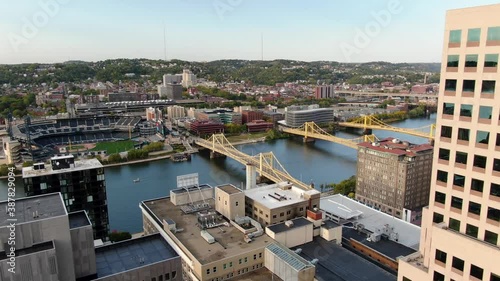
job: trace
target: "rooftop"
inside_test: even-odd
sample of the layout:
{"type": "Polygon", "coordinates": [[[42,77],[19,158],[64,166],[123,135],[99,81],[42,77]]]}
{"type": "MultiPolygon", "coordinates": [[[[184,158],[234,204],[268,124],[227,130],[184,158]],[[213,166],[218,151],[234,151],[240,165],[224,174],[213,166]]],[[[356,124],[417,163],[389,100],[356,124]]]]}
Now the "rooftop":
{"type": "MultiPolygon", "coordinates": [[[[15,253],[16,257],[18,257],[35,253],[49,250],[54,249],[54,245],[53,241],[48,241],[46,242],[41,243],[37,244],[33,244],[31,247],[20,249],[16,249],[15,253]]],[[[0,261],[8,258],[7,255],[5,251],[1,251],[0,254],[0,261]]]]}
{"type": "Polygon", "coordinates": [[[303,226],[312,224],[312,222],[302,217],[298,218],[297,218],[290,220],[293,222],[293,226],[289,227],[285,224],[286,222],[275,224],[267,227],[269,230],[275,233],[279,233],[287,231],[293,228],[301,227],[303,226]]]}
{"type": "Polygon", "coordinates": [[[30,222],[55,217],[67,215],[66,209],[61,196],[60,193],[52,193],[37,196],[27,197],[16,199],[15,211],[12,216],[11,213],[6,213],[8,201],[4,201],[0,202],[0,223],[0,227],[9,225],[11,221],[8,220],[15,219],[16,224],[26,223],[30,222]],[[36,216],[36,212],[38,212],[38,216],[34,219],[34,212],[36,216]]]}
{"type": "Polygon", "coordinates": [[[237,188],[233,185],[229,184],[224,184],[226,185],[222,185],[215,187],[227,193],[228,194],[232,195],[233,194],[240,193],[243,191],[237,188]]]}
{"type": "Polygon", "coordinates": [[[343,238],[355,240],[376,251],[394,260],[401,256],[406,256],[416,252],[416,250],[405,246],[396,242],[389,240],[381,239],[380,241],[376,242],[369,241],[367,235],[356,230],[352,228],[345,227],[342,231],[343,238]]]}
{"type": "Polygon", "coordinates": [[[319,195],[319,191],[315,190],[308,190],[306,191],[297,187],[293,186],[289,189],[284,190],[280,187],[287,185],[285,182],[281,183],[261,186],[252,189],[244,190],[245,195],[253,200],[258,202],[267,208],[271,209],[278,208],[302,202],[307,201],[304,198],[304,194],[310,194],[310,195],[318,193],[319,195]]]}
{"type": "Polygon", "coordinates": [[[76,211],[78,212],[69,213],[68,215],[70,227],[70,229],[78,228],[80,227],[87,226],[91,225],[90,221],[85,212],[86,211],[76,211]]]}
{"type": "Polygon", "coordinates": [[[394,217],[376,210],[347,197],[338,194],[333,196],[322,197],[320,200],[320,209],[327,213],[340,218],[345,221],[354,222],[363,225],[365,229],[374,233],[379,232],[385,227],[390,227],[393,232],[397,234],[398,237],[397,242],[407,247],[417,250],[420,242],[420,227],[394,217]]]}
{"type": "Polygon", "coordinates": [[[317,258],[319,260],[316,265],[316,272],[315,279],[319,281],[396,281],[397,277],[391,274],[372,263],[342,247],[327,241],[319,237],[315,237],[312,242],[299,246],[293,249],[302,248],[300,255],[305,259],[310,260],[317,258]]]}
{"type": "Polygon", "coordinates": [[[365,142],[358,144],[359,147],[363,147],[374,150],[388,153],[398,155],[403,155],[414,156],[419,153],[428,151],[428,152],[432,153],[434,147],[429,144],[413,144],[406,141],[402,141],[398,139],[389,137],[389,138],[384,139],[377,142],[375,146],[372,142],[365,142]]]}
{"type": "Polygon", "coordinates": [[[262,267],[258,269],[245,274],[241,275],[231,278],[232,281],[284,281],[269,270],[265,267],[262,267]]]}
{"type": "MultiPolygon", "coordinates": [[[[183,231],[173,234],[201,264],[207,264],[225,258],[241,254],[241,253],[263,248],[270,243],[275,241],[265,234],[259,237],[255,237],[251,243],[244,242],[244,234],[233,226],[224,226],[205,230],[215,239],[215,243],[209,244],[201,235],[201,230],[198,224],[196,213],[190,214],[184,214],[180,207],[172,204],[169,197],[145,201],[140,205],[147,207],[155,217],[161,221],[170,219],[175,222],[177,229],[183,229],[183,231]]],[[[214,207],[214,199],[205,200],[210,206],[214,207]]]]}
{"type": "Polygon", "coordinates": [[[270,251],[290,266],[297,271],[300,271],[307,268],[314,267],[310,262],[294,252],[288,248],[278,243],[274,243],[267,246],[266,249],[270,251]]]}
{"type": "Polygon", "coordinates": [[[96,254],[97,274],[98,278],[108,276],[133,269],[173,258],[179,257],[177,253],[167,243],[160,234],[154,234],[152,235],[124,241],[96,248],[95,250],[96,254]]]}
{"type": "Polygon", "coordinates": [[[51,165],[45,164],[45,169],[35,170],[33,166],[29,167],[23,167],[22,172],[23,178],[36,177],[44,175],[60,174],[65,173],[76,171],[87,170],[91,169],[102,168],[103,166],[99,160],[95,159],[87,159],[83,160],[78,160],[74,162],[74,166],[66,169],[53,170],[51,165]]]}

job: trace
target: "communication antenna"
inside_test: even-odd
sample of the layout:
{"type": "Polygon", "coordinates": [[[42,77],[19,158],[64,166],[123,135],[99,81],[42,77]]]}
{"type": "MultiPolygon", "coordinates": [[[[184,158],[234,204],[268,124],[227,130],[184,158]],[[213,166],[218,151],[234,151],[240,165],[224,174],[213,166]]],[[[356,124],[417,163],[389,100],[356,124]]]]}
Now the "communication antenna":
{"type": "Polygon", "coordinates": [[[167,61],[167,55],[166,40],[166,27],[165,23],[163,23],[164,27],[163,33],[164,43],[164,60],[167,61]]]}
{"type": "Polygon", "coordinates": [[[264,61],[264,39],[262,31],[261,34],[261,60],[264,61]]]}

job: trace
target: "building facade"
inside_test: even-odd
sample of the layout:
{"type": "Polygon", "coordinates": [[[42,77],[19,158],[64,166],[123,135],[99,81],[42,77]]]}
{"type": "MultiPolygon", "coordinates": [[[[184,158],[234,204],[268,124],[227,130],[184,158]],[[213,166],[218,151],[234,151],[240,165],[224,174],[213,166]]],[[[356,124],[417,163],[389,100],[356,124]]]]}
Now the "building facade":
{"type": "Polygon", "coordinates": [[[42,163],[36,164],[30,167],[25,167],[22,172],[25,190],[27,196],[32,196],[57,192],[61,192],[68,212],[72,212],[84,210],[88,213],[93,226],[95,239],[107,240],[109,229],[109,224],[105,178],[103,165],[96,159],[92,159],[75,161],[73,155],[67,156],[59,156],[51,158],[51,165],[47,165],[42,163]]]}
{"type": "Polygon", "coordinates": [[[500,113],[500,100],[498,62],[500,50],[500,4],[448,11],[445,28],[436,136],[429,206],[424,208],[419,252],[399,260],[398,280],[485,280],[496,281],[500,280],[500,242],[498,238],[500,231],[500,152],[499,148],[500,130],[497,119],[500,113]]]}
{"type": "Polygon", "coordinates": [[[166,95],[168,99],[175,100],[181,100],[182,98],[182,90],[183,92],[182,85],[180,84],[174,83],[170,83],[166,85],[166,95]]]}
{"type": "Polygon", "coordinates": [[[318,85],[320,86],[316,86],[315,93],[314,95],[316,99],[326,99],[333,98],[334,94],[334,85],[318,85]]]}
{"type": "Polygon", "coordinates": [[[416,224],[420,224],[422,208],[428,204],[432,165],[433,148],[430,144],[415,145],[392,138],[388,138],[376,143],[362,143],[358,145],[358,155],[356,189],[356,199],[361,202],[391,215],[416,224]]]}
{"type": "Polygon", "coordinates": [[[176,106],[171,106],[167,107],[167,113],[168,117],[170,120],[175,119],[186,117],[186,111],[184,107],[175,105],[176,106]]]}
{"type": "Polygon", "coordinates": [[[304,106],[291,106],[286,108],[285,117],[286,125],[292,127],[298,127],[302,126],[306,122],[314,122],[317,124],[324,124],[329,123],[334,121],[334,112],[332,108],[320,108],[316,105],[303,107],[304,106]]]}

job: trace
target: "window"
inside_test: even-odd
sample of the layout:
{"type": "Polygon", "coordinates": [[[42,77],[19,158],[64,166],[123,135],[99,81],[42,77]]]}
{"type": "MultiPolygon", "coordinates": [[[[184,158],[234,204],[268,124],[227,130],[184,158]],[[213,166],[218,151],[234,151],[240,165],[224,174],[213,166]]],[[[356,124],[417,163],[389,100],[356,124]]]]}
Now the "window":
{"type": "Polygon", "coordinates": [[[253,259],[256,260],[257,259],[257,255],[255,254],[254,253],[253,259]]]}
{"type": "Polygon", "coordinates": [[[492,273],[491,272],[490,281],[500,281],[500,276],[492,273]]]}
{"type": "Polygon", "coordinates": [[[451,207],[456,208],[461,210],[462,208],[463,203],[463,199],[458,197],[452,196],[451,205],[451,207]]]}
{"type": "Polygon", "coordinates": [[[229,267],[232,267],[233,265],[233,263],[231,262],[229,262],[229,267]]]}
{"type": "Polygon", "coordinates": [[[479,28],[475,28],[473,29],[469,29],[468,31],[467,42],[480,42],[481,29],[479,28]]]}
{"type": "Polygon", "coordinates": [[[176,271],[173,271],[172,274],[172,279],[175,279],[177,274],[176,275],[176,271]]]}
{"type": "Polygon", "coordinates": [[[224,271],[227,267],[227,264],[225,262],[223,265],[223,266],[224,271]]]}
{"type": "Polygon", "coordinates": [[[242,264],[242,259],[240,257],[239,262],[239,264],[242,264]]]}
{"type": "Polygon", "coordinates": [[[262,258],[262,253],[259,253],[259,258],[262,258]]]}
{"type": "Polygon", "coordinates": [[[459,63],[459,55],[448,55],[447,66],[448,67],[458,67],[459,63]]]}
{"type": "Polygon", "coordinates": [[[460,230],[460,221],[452,218],[450,218],[449,221],[449,228],[453,230],[458,231],[460,230]]]}
{"type": "Polygon", "coordinates": [[[273,218],[276,218],[277,216],[278,215],[273,215],[273,218]]]}
{"type": "Polygon", "coordinates": [[[479,113],[479,118],[482,119],[492,119],[492,107],[488,106],[480,106],[479,113]]]}
{"type": "Polygon", "coordinates": [[[476,143],[488,144],[489,142],[489,132],[481,131],[477,131],[476,136],[476,143]]]}
{"type": "MultiPolygon", "coordinates": [[[[290,215],[291,213],[290,209],[289,211],[286,212],[287,215],[290,215]]],[[[313,207],[315,207],[314,205],[313,207]]]]}
{"type": "Polygon", "coordinates": [[[483,81],[482,82],[482,86],[481,93],[484,94],[494,94],[495,90],[495,87],[496,81],[485,80],[483,81]]]}
{"type": "Polygon", "coordinates": [[[491,183],[490,190],[490,195],[498,197],[500,197],[500,185],[493,183],[491,183]]]}
{"type": "Polygon", "coordinates": [[[465,141],[469,141],[470,137],[470,131],[469,129],[459,128],[458,133],[458,139],[461,140],[465,141]]]}
{"type": "Polygon", "coordinates": [[[434,281],[445,281],[445,279],[444,275],[436,271],[434,271],[433,280],[434,281]]]}
{"type": "Polygon", "coordinates": [[[500,171],[500,160],[498,159],[494,159],[493,166],[493,170],[496,171],[500,171]]]}
{"type": "Polygon", "coordinates": [[[213,272],[216,273],[217,271],[217,267],[213,267],[213,272]]]}
{"type": "Polygon", "coordinates": [[[487,158],[483,156],[479,155],[474,155],[474,161],[473,166],[476,167],[484,169],[486,166],[486,164],[487,158]]]}
{"type": "Polygon", "coordinates": [[[457,186],[464,187],[465,183],[465,176],[460,175],[456,174],[454,174],[453,185],[457,186]]]}
{"type": "Polygon", "coordinates": [[[446,264],[447,255],[448,254],[444,252],[437,249],[436,248],[435,259],[437,260],[445,264],[446,264]]]}
{"type": "Polygon", "coordinates": [[[163,275],[161,275],[158,277],[158,281],[163,281],[163,275]]]}
{"type": "Polygon", "coordinates": [[[444,160],[449,161],[450,151],[451,150],[440,148],[439,151],[439,159],[440,159],[444,160]]]}
{"type": "Polygon", "coordinates": [[[500,210],[490,207],[489,206],[488,211],[487,218],[495,221],[500,222],[500,210]]]}
{"type": "Polygon", "coordinates": [[[486,54],[485,56],[485,60],[484,67],[497,67],[498,63],[499,54],[486,54]]]}
{"type": "Polygon", "coordinates": [[[248,262],[248,258],[246,256],[244,259],[245,264],[246,263],[248,262]]]}
{"type": "Polygon", "coordinates": [[[472,179],[471,184],[471,190],[477,191],[482,193],[483,191],[484,181],[476,179],[472,179]]]}
{"type": "Polygon", "coordinates": [[[481,205],[477,203],[473,202],[469,202],[469,207],[468,209],[469,213],[474,213],[472,214],[480,215],[481,209],[481,205]]]}
{"type": "Polygon", "coordinates": [[[433,213],[433,223],[440,223],[444,221],[444,216],[441,214],[437,213],[433,213]]]}
{"type": "Polygon", "coordinates": [[[206,274],[209,275],[210,273],[210,269],[206,269],[206,274]]]}
{"type": "Polygon", "coordinates": [[[460,110],[460,116],[465,117],[471,117],[472,115],[472,111],[473,107],[472,105],[462,104],[460,110]]]}
{"type": "Polygon", "coordinates": [[[450,138],[451,138],[452,134],[452,127],[446,126],[441,126],[441,137],[450,138]]]}
{"type": "Polygon", "coordinates": [[[435,195],[435,202],[436,202],[440,203],[445,204],[446,196],[444,193],[438,192],[436,190],[435,195]]]}
{"type": "Polygon", "coordinates": [[[237,200],[235,203],[235,206],[238,206],[239,204],[239,202],[237,200]]]}
{"type": "Polygon", "coordinates": [[[281,212],[280,215],[280,217],[283,217],[284,216],[284,212],[281,212]]]}
{"type": "Polygon", "coordinates": [[[468,154],[464,152],[457,151],[456,153],[456,157],[455,162],[458,163],[463,164],[467,164],[467,162],[468,154]]]}
{"type": "Polygon", "coordinates": [[[494,245],[497,245],[498,239],[498,234],[487,230],[486,229],[484,237],[484,241],[494,245]]]}
{"type": "Polygon", "coordinates": [[[151,280],[152,281],[156,281],[156,277],[152,277],[151,280]]]}
{"type": "MultiPolygon", "coordinates": [[[[500,41],[500,27],[489,27],[488,30],[487,37],[487,41],[500,41]]],[[[451,34],[450,35],[451,37],[451,34]]]]}
{"type": "MultiPolygon", "coordinates": [[[[466,55],[465,66],[466,67],[477,67],[478,65],[478,55],[466,55]]],[[[472,81],[470,80],[465,80],[468,81],[472,81]]]]}
{"type": "Polygon", "coordinates": [[[473,225],[467,224],[466,227],[466,235],[468,235],[472,237],[477,238],[478,232],[478,227],[477,227],[473,225]]]}
{"type": "Polygon", "coordinates": [[[412,280],[408,278],[403,276],[403,281],[412,281],[412,280]]]}
{"type": "Polygon", "coordinates": [[[443,171],[439,170],[437,172],[437,180],[443,182],[445,182],[446,184],[448,176],[448,172],[443,171]]]}
{"type": "Polygon", "coordinates": [[[460,271],[463,271],[464,269],[464,260],[461,259],[456,257],[453,257],[452,262],[452,267],[460,271]]]}
{"type": "Polygon", "coordinates": [[[454,92],[456,91],[457,81],[456,79],[446,79],[445,84],[445,91],[449,91],[454,92]]]}
{"type": "Polygon", "coordinates": [[[443,114],[452,115],[454,115],[454,103],[443,103],[443,114]]]}
{"type": "Polygon", "coordinates": [[[470,275],[477,278],[481,280],[483,279],[483,269],[479,267],[472,264],[471,263],[470,274],[470,275]]]}
{"type": "MultiPolygon", "coordinates": [[[[449,43],[460,43],[461,41],[461,35],[462,31],[460,30],[451,30],[450,33],[449,39],[449,43]]],[[[489,35],[489,31],[488,29],[488,33],[489,35]]]]}
{"type": "Polygon", "coordinates": [[[170,273],[166,273],[165,275],[165,279],[166,281],[170,280],[170,273]]]}
{"type": "Polygon", "coordinates": [[[496,146],[500,146],[500,134],[497,133],[496,142],[496,146]]]}

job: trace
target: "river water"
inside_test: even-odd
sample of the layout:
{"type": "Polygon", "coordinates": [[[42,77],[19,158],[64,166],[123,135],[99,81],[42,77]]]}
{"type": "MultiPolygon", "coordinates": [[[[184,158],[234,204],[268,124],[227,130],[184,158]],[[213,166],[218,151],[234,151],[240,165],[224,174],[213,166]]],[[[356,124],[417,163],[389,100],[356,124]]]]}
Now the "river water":
{"type": "MultiPolygon", "coordinates": [[[[193,173],[199,173],[199,182],[209,184],[213,186],[225,183],[231,183],[240,187],[245,181],[245,171],[243,166],[230,158],[210,159],[207,150],[198,154],[192,155],[192,160],[185,162],[173,162],[168,159],[138,164],[110,167],[105,169],[109,213],[111,230],[128,231],[133,233],[142,231],[142,217],[138,204],[143,200],[166,196],[169,194],[169,190],[176,187],[176,176],[193,173]],[[140,182],[134,183],[135,178],[140,178],[140,182]]],[[[272,151],[290,174],[306,183],[314,182],[317,187],[321,184],[337,182],[356,174],[356,150],[337,144],[324,141],[317,141],[311,144],[304,144],[298,139],[292,139],[236,146],[237,148],[251,155],[263,152],[272,151]]],[[[435,123],[436,119],[434,113],[430,118],[412,119],[390,124],[397,127],[410,128],[416,128],[435,123]]],[[[380,139],[391,136],[415,143],[426,143],[426,139],[385,131],[373,131],[380,139]]],[[[0,183],[0,200],[5,200],[7,196],[7,181],[3,179],[0,183]]],[[[24,191],[22,181],[19,177],[16,181],[16,191],[17,197],[24,197],[24,191]]],[[[345,138],[354,138],[358,136],[340,131],[337,136],[345,138]]]]}

